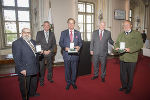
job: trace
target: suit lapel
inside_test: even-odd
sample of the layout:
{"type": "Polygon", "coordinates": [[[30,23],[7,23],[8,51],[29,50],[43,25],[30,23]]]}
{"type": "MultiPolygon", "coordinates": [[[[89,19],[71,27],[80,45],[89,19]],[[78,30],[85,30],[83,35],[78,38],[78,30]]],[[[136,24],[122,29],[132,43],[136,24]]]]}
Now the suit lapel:
{"type": "Polygon", "coordinates": [[[69,43],[71,40],[70,39],[69,30],[69,28],[66,33],[66,37],[69,43]]]}
{"type": "Polygon", "coordinates": [[[46,40],[44,32],[44,30],[43,30],[41,35],[41,39],[44,39],[45,43],[47,43],[46,40]]]}
{"type": "Polygon", "coordinates": [[[97,30],[96,33],[96,37],[99,41],[100,39],[99,34],[99,30],[97,30]]]}
{"type": "Polygon", "coordinates": [[[105,29],[103,35],[102,39],[105,39],[107,34],[105,29]]]}
{"type": "Polygon", "coordinates": [[[77,35],[77,31],[75,29],[74,31],[74,40],[73,40],[75,43],[77,35]]]}

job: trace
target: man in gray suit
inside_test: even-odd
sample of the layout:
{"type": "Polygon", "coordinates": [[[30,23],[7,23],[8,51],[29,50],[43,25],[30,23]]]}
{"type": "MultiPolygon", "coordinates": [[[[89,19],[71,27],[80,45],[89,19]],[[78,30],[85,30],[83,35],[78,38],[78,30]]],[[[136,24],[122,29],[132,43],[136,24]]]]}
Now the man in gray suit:
{"type": "Polygon", "coordinates": [[[45,60],[47,60],[48,69],[48,73],[47,77],[48,81],[51,81],[49,82],[53,83],[52,76],[52,57],[54,53],[54,50],[56,46],[56,42],[54,33],[52,31],[51,33],[50,27],[50,23],[47,21],[45,21],[43,25],[44,30],[37,32],[36,40],[37,44],[40,44],[42,49],[41,54],[42,56],[43,54],[43,58],[40,58],[40,78],[39,76],[40,80],[40,85],[43,86],[44,86],[44,82],[45,66],[45,60]]]}
{"type": "Polygon", "coordinates": [[[105,82],[106,68],[106,62],[108,51],[108,42],[113,45],[114,42],[113,41],[111,37],[111,32],[105,29],[105,23],[106,22],[102,21],[100,23],[99,29],[94,31],[93,34],[90,46],[90,54],[93,55],[94,72],[94,76],[92,78],[93,81],[94,79],[98,78],[99,68],[99,60],[101,63],[101,74],[102,82],[105,82]]]}

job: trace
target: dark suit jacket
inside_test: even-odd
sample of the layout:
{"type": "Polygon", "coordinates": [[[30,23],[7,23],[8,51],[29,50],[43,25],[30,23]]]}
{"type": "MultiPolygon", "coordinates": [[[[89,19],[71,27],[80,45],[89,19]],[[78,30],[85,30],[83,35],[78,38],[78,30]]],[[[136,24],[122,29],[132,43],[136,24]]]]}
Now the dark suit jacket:
{"type": "MultiPolygon", "coordinates": [[[[70,41],[69,30],[68,29],[63,31],[62,30],[60,39],[59,44],[60,46],[63,50],[63,59],[66,60],[70,60],[71,57],[73,58],[71,60],[78,60],[79,59],[79,55],[69,55],[67,51],[65,51],[66,46],[67,47],[70,48],[70,41]]],[[[74,41],[74,46],[79,46],[81,48],[82,45],[81,34],[79,31],[75,30],[74,31],[74,39],[73,43],[74,41]]]]}
{"type": "Polygon", "coordinates": [[[50,50],[51,52],[52,53],[53,53],[55,48],[56,48],[56,42],[54,33],[49,30],[49,37],[48,42],[47,44],[46,39],[44,33],[44,29],[43,31],[38,31],[37,34],[36,39],[36,43],[41,45],[42,50],[50,50]]]}
{"type": "Polygon", "coordinates": [[[103,36],[101,41],[99,35],[99,30],[97,30],[93,32],[93,34],[90,46],[90,51],[93,51],[94,53],[94,55],[105,56],[107,55],[108,51],[108,42],[113,45],[114,42],[113,41],[111,37],[111,35],[110,31],[106,30],[104,30],[103,36]]]}
{"type": "MultiPolygon", "coordinates": [[[[15,70],[17,74],[21,74],[19,73],[23,70],[26,70],[27,72],[27,76],[30,75],[34,75],[38,73],[39,71],[38,65],[36,57],[36,55],[35,55],[30,47],[23,38],[19,38],[19,39],[13,42],[12,45],[12,52],[13,56],[16,66],[16,70],[15,70]]],[[[35,47],[35,43],[36,44],[34,40],[31,40],[32,43],[35,47]]]]}

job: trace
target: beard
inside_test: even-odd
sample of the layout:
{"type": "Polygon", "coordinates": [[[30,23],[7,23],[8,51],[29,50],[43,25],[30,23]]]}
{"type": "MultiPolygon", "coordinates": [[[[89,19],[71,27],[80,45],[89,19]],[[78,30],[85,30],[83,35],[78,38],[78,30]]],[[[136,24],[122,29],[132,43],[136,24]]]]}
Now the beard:
{"type": "Polygon", "coordinates": [[[23,35],[23,39],[28,42],[31,40],[31,36],[29,36],[25,35],[24,37],[23,35]]]}

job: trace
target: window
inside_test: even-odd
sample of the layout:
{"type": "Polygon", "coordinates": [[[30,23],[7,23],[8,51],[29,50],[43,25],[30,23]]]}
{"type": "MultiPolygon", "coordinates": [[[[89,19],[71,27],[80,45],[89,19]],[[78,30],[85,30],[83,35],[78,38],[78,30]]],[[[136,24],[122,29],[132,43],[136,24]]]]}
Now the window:
{"type": "Polygon", "coordinates": [[[18,38],[20,37],[20,35],[22,28],[26,27],[27,28],[31,28],[30,21],[30,0],[1,0],[2,8],[1,7],[2,15],[2,26],[3,30],[2,30],[4,35],[2,36],[6,37],[4,39],[4,45],[7,46],[11,46],[12,42],[18,38]]]}
{"type": "Polygon", "coordinates": [[[78,2],[78,21],[79,31],[80,29],[82,39],[86,41],[91,41],[92,32],[94,31],[94,14],[95,16],[94,11],[94,4],[93,3],[83,2],[78,2]]]}

